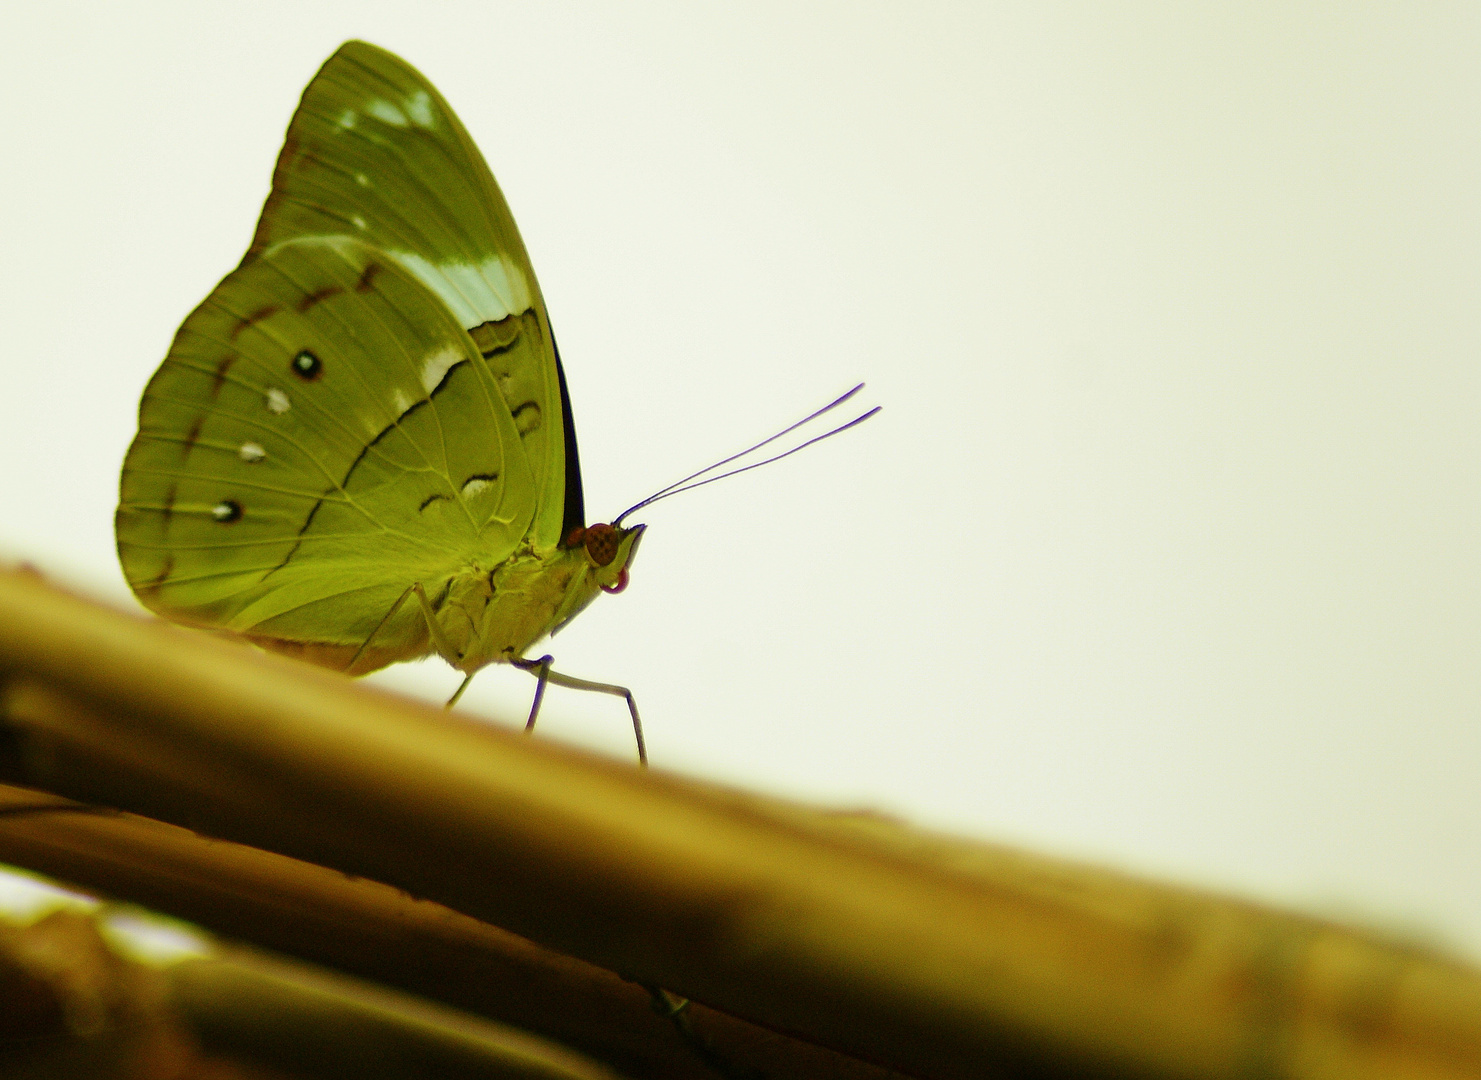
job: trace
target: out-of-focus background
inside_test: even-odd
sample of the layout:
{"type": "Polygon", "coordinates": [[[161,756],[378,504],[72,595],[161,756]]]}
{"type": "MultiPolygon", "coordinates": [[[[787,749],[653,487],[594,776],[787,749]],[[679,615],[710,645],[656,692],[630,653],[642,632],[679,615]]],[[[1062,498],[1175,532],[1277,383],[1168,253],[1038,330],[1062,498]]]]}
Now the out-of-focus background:
{"type": "MultiPolygon", "coordinates": [[[[881,809],[924,823],[1396,927],[1481,957],[1481,15],[1476,4],[856,3],[254,3],[21,5],[0,35],[0,374],[0,551],[131,608],[111,540],[118,466],[133,432],[137,399],[179,322],[245,251],[297,95],[341,40],[359,36],[404,55],[442,90],[484,151],[521,225],[560,337],[576,413],[590,513],[607,519],[654,489],[791,421],[862,378],[879,418],[785,463],[653,507],[629,591],[600,601],[552,644],[562,670],[635,688],[655,765],[803,798],[881,809]]],[[[630,756],[631,737],[620,701],[552,690],[540,734],[630,756]]],[[[533,687],[521,672],[487,670],[464,698],[467,711],[515,724],[533,687]]],[[[375,678],[432,700],[447,696],[458,677],[437,660],[375,678]]]]}

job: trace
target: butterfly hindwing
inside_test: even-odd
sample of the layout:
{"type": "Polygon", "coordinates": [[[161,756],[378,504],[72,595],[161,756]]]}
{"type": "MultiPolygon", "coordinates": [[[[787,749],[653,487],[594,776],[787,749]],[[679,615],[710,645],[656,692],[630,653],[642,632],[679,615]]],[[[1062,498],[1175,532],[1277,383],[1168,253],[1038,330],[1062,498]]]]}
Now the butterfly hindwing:
{"type": "MultiPolygon", "coordinates": [[[[117,528],[121,558],[131,585],[150,606],[177,619],[290,641],[360,644],[408,586],[418,580],[431,590],[467,566],[496,566],[527,536],[538,503],[536,481],[495,370],[440,298],[421,279],[371,246],[341,237],[302,239],[276,245],[229,275],[185,322],[141,402],[140,429],[126,462],[117,528]]],[[[544,342],[538,321],[528,312],[502,321],[493,357],[541,353],[544,342]]],[[[425,623],[413,605],[376,635],[378,646],[425,651],[425,623]]]]}
{"type": "Polygon", "coordinates": [[[245,266],[287,239],[346,234],[384,252],[432,290],[495,366],[499,390],[517,424],[539,499],[531,533],[537,544],[552,545],[562,537],[568,501],[580,503],[579,480],[573,453],[574,445],[549,322],[530,261],[506,203],[478,149],[446,101],[420,73],[395,55],[361,41],[343,45],[311,80],[292,119],[245,266]],[[522,333],[530,348],[507,350],[511,319],[525,323],[522,333]]]}

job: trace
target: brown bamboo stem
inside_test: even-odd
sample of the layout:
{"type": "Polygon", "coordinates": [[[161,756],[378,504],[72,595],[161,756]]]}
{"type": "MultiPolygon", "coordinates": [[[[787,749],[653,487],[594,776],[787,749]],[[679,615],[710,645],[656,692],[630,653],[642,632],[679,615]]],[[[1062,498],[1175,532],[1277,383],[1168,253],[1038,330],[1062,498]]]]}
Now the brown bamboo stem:
{"type": "Polygon", "coordinates": [[[619,1080],[618,1073],[543,1039],[360,981],[240,948],[218,950],[215,956],[180,960],[162,970],[113,949],[94,915],[60,910],[24,927],[0,924],[0,1073],[9,1080],[262,1080],[402,1080],[410,1076],[465,1080],[619,1080]]]}
{"type": "MultiPolygon", "coordinates": [[[[653,1008],[648,991],[607,971],[545,949],[508,932],[379,883],[130,814],[89,812],[87,806],[41,792],[0,784],[0,861],[28,867],[88,890],[188,919],[213,931],[448,1004],[570,1046],[629,1075],[684,1080],[715,1080],[713,1073],[653,1008]]],[[[693,1025],[728,1060],[777,1080],[886,1080],[895,1074],[695,1005],[693,1025]]]]}
{"type": "Polygon", "coordinates": [[[1456,1077],[1481,1075],[1481,980],[1472,969],[1318,921],[1003,849],[931,839],[896,827],[829,822],[816,812],[632,768],[490,729],[229,644],[124,617],[22,578],[0,579],[0,667],[10,672],[5,709],[17,731],[15,762],[31,785],[111,804],[397,885],[546,945],[758,1021],[926,1077],[980,1077],[996,1066],[1043,1075],[1202,1077],[1456,1077]]]}
{"type": "Polygon", "coordinates": [[[208,1053],[278,1069],[290,1076],[395,1080],[413,1075],[466,1080],[620,1080],[619,1074],[543,1039],[353,980],[237,949],[212,957],[180,961],[166,970],[171,1006],[208,1053]]]}

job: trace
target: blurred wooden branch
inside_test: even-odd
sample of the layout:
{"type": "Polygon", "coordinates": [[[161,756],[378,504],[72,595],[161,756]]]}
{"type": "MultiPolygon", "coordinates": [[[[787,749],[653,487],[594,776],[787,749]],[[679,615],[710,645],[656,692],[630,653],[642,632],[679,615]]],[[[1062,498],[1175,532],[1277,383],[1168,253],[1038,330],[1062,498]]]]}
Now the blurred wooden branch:
{"type": "Polygon", "coordinates": [[[495,1025],[350,979],[235,949],[213,957],[181,961],[166,969],[170,1004],[200,1044],[212,1054],[276,1068],[288,1076],[390,1080],[420,1076],[480,1080],[621,1080],[617,1073],[552,1044],[503,1025],[495,1025]]]}
{"type": "Polygon", "coordinates": [[[1322,921],[1006,849],[939,838],[877,819],[842,817],[611,762],[493,729],[223,641],[128,617],[16,574],[0,575],[0,661],[10,780],[388,883],[592,964],[686,995],[737,1016],[921,1077],[1039,1076],[1236,1078],[1253,1077],[1481,1077],[1481,978],[1473,968],[1322,921]]]}
{"type": "Polygon", "coordinates": [[[221,950],[214,957],[179,960],[163,970],[122,955],[109,945],[98,919],[76,911],[59,911],[25,928],[0,925],[0,1072],[10,1080],[326,1080],[396,1080],[414,1075],[468,1080],[620,1080],[616,1073],[544,1040],[354,980],[238,948],[221,950]]]}
{"type": "MultiPolygon", "coordinates": [[[[87,806],[41,792],[0,784],[0,861],[31,868],[88,890],[172,914],[219,933],[421,995],[558,1041],[631,1075],[713,1080],[714,1073],[677,1037],[669,1021],[654,1011],[648,992],[610,972],[542,948],[508,932],[379,883],[126,813],[90,811],[87,806]]],[[[697,1030],[729,1058],[759,1069],[775,1080],[885,1080],[894,1074],[696,1005],[692,1019],[697,1030]]]]}

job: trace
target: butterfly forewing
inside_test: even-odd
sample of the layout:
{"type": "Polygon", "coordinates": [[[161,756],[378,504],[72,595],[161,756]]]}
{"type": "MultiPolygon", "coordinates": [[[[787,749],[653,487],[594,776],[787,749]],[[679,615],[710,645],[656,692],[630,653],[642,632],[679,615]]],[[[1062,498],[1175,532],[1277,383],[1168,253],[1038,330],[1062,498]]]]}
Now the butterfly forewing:
{"type": "Polygon", "coordinates": [[[307,87],[289,130],[245,266],[285,240],[309,236],[349,235],[383,251],[427,285],[494,364],[500,392],[517,425],[535,482],[537,503],[532,533],[538,543],[551,545],[561,538],[568,483],[564,466],[568,409],[564,409],[551,332],[534,273],[508,207],[479,151],[441,95],[419,72],[394,55],[362,42],[347,42],[329,59],[307,87]],[[520,323],[524,348],[509,350],[500,344],[510,336],[510,319],[520,323]]]}
{"type": "MultiPolygon", "coordinates": [[[[536,505],[535,481],[494,370],[436,294],[385,254],[347,237],[281,243],[229,275],[185,322],[141,404],[140,431],[126,459],[117,528],[121,558],[130,583],[150,606],[175,618],[290,641],[363,642],[413,580],[434,591],[460,569],[494,566],[512,552],[528,532],[536,505]]],[[[376,636],[380,646],[425,651],[425,623],[412,608],[376,636]]],[[[495,357],[541,348],[533,319],[508,319],[495,357]]]]}

